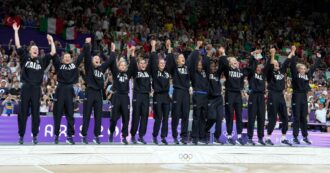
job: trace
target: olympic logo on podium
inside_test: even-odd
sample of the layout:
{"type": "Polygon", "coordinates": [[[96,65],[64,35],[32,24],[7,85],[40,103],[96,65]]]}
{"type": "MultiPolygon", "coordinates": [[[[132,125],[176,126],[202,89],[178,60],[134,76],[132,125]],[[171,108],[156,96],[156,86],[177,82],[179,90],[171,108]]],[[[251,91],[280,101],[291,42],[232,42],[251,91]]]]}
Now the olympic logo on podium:
{"type": "Polygon", "coordinates": [[[193,155],[190,153],[181,153],[180,152],[179,157],[180,160],[189,161],[193,159],[193,155]]]}

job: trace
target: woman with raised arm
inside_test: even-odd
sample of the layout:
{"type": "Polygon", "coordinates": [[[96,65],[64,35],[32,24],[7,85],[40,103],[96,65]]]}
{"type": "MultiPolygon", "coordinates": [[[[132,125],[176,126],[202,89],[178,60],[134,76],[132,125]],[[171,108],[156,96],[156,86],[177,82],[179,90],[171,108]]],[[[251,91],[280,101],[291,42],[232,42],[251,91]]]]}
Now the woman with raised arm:
{"type": "Polygon", "coordinates": [[[222,144],[224,143],[220,141],[220,138],[222,131],[223,109],[224,111],[222,92],[222,87],[220,77],[221,75],[218,66],[218,61],[214,59],[213,59],[209,61],[208,79],[209,81],[208,102],[208,113],[206,125],[206,134],[209,134],[212,127],[215,123],[214,142],[216,144],[222,144]]]}
{"type": "Polygon", "coordinates": [[[265,77],[262,64],[258,64],[256,58],[261,54],[261,50],[256,50],[252,52],[251,53],[251,57],[249,62],[250,70],[249,74],[248,75],[249,89],[248,108],[248,130],[247,128],[248,133],[248,137],[247,144],[255,146],[255,142],[253,140],[253,135],[254,131],[255,121],[257,118],[257,130],[258,142],[256,142],[260,145],[266,145],[263,139],[264,137],[265,112],[266,107],[265,102],[265,95],[266,77],[265,77]]]}
{"type": "MultiPolygon", "coordinates": [[[[59,143],[60,126],[63,113],[65,113],[67,121],[67,138],[66,142],[69,144],[75,144],[75,143],[72,137],[75,133],[74,128],[74,100],[75,96],[73,86],[74,84],[78,83],[79,73],[78,69],[85,55],[85,51],[89,51],[87,45],[85,45],[82,53],[78,57],[78,59],[74,61],[69,53],[65,53],[62,59],[57,56],[53,58],[53,64],[55,68],[57,75],[57,80],[58,84],[56,88],[55,94],[54,105],[54,116],[53,114],[54,122],[54,132],[55,138],[54,143],[57,144],[59,143]]],[[[85,44],[90,44],[91,39],[86,37],[85,44]]]]}
{"type": "MultiPolygon", "coordinates": [[[[190,77],[188,67],[186,63],[186,60],[183,54],[179,54],[175,59],[173,53],[167,53],[167,61],[168,63],[167,68],[173,79],[173,88],[174,88],[172,104],[172,133],[174,144],[179,144],[177,127],[178,128],[179,121],[181,118],[181,132],[180,136],[181,138],[180,142],[183,144],[187,144],[188,138],[188,126],[189,122],[190,102],[190,95],[189,91],[190,85],[190,77]]],[[[166,40],[166,49],[172,49],[170,40],[166,40]]]]}
{"type": "MultiPolygon", "coordinates": [[[[110,131],[109,142],[112,143],[117,122],[120,117],[122,118],[122,141],[121,139],[122,144],[128,145],[128,142],[126,138],[128,135],[128,131],[130,107],[130,103],[128,94],[129,92],[129,81],[132,76],[135,63],[133,66],[131,62],[129,65],[127,61],[124,57],[120,57],[117,61],[117,57],[111,57],[110,67],[113,77],[113,81],[111,102],[113,105],[112,112],[112,116],[110,122],[110,131]]],[[[133,45],[128,51],[134,53],[135,48],[133,45]]]]}
{"type": "Polygon", "coordinates": [[[132,117],[131,132],[130,130],[131,136],[131,141],[133,144],[137,143],[146,144],[144,137],[146,133],[148,121],[149,109],[150,102],[151,82],[150,69],[146,59],[142,57],[135,59],[135,48],[134,46],[130,49],[130,53],[131,59],[130,57],[132,68],[132,75],[134,82],[132,106],[132,117]],[[139,128],[139,136],[137,141],[135,137],[138,130],[139,128]]]}
{"type": "Polygon", "coordinates": [[[288,117],[287,108],[283,92],[285,88],[286,81],[285,80],[285,76],[288,66],[291,57],[285,60],[283,64],[280,67],[279,64],[275,59],[275,55],[276,51],[273,47],[270,51],[271,53],[271,60],[266,63],[266,67],[265,74],[267,79],[268,87],[267,112],[268,117],[267,136],[265,142],[268,145],[275,145],[271,140],[271,135],[274,129],[276,124],[277,116],[278,114],[282,124],[282,131],[281,144],[291,146],[292,144],[287,140],[286,135],[288,128],[288,117]]]}
{"type": "MultiPolygon", "coordinates": [[[[153,98],[153,104],[154,118],[155,120],[152,133],[153,139],[153,143],[157,145],[159,140],[157,139],[161,125],[161,144],[168,145],[166,138],[168,134],[168,122],[170,107],[169,87],[170,85],[170,75],[166,68],[166,62],[163,57],[158,57],[156,50],[156,41],[152,39],[151,44],[151,52],[149,60],[151,76],[152,76],[153,98]]],[[[167,53],[171,53],[172,49],[171,50],[170,46],[167,53]]]]}
{"type": "Polygon", "coordinates": [[[26,52],[26,49],[21,47],[20,43],[19,34],[19,30],[20,26],[14,22],[13,27],[15,35],[15,44],[17,48],[17,53],[20,57],[21,69],[21,81],[23,84],[21,88],[20,105],[20,109],[18,117],[19,137],[18,144],[23,144],[26,127],[27,120],[29,112],[29,109],[31,109],[32,127],[33,141],[32,139],[33,144],[38,144],[37,136],[39,132],[40,120],[40,109],[41,86],[43,79],[44,71],[49,64],[52,56],[54,56],[56,53],[55,45],[52,36],[48,35],[47,36],[48,43],[51,45],[51,52],[44,57],[40,57],[38,47],[35,45],[33,45],[28,48],[28,52],[26,52]]]}
{"type": "Polygon", "coordinates": [[[295,56],[296,47],[292,45],[289,57],[293,57],[290,65],[290,69],[292,74],[292,87],[293,91],[292,98],[292,113],[294,118],[293,125],[293,137],[294,135],[293,144],[300,144],[300,141],[298,140],[299,130],[300,127],[302,133],[303,139],[302,141],[308,145],[312,144],[308,138],[307,125],[308,109],[307,94],[311,89],[309,84],[309,80],[313,77],[313,74],[320,64],[321,54],[319,53],[316,54],[316,59],[314,65],[313,64],[307,72],[307,70],[304,64],[297,63],[297,56],[295,56]]]}
{"type": "Polygon", "coordinates": [[[243,126],[242,121],[242,96],[241,92],[243,89],[244,83],[244,79],[249,73],[249,68],[240,69],[239,63],[235,57],[227,57],[225,54],[225,50],[223,47],[219,47],[219,52],[223,56],[219,58],[219,66],[220,74],[224,73],[226,79],[225,86],[225,113],[227,132],[227,141],[232,145],[236,144],[245,145],[242,135],[243,126]],[[232,136],[234,113],[236,116],[236,120],[237,140],[234,140],[232,136]]]}
{"type": "Polygon", "coordinates": [[[193,98],[192,96],[193,104],[193,114],[192,135],[192,139],[193,137],[192,143],[196,145],[199,143],[202,144],[206,144],[205,126],[207,117],[209,84],[207,72],[208,66],[209,66],[208,61],[206,61],[204,57],[200,55],[199,51],[203,44],[203,41],[198,41],[195,50],[191,54],[188,59],[189,64],[188,64],[190,76],[191,81],[193,89],[193,98]]]}
{"type": "Polygon", "coordinates": [[[103,100],[102,91],[104,88],[104,74],[110,65],[111,59],[116,57],[115,52],[115,47],[114,43],[111,43],[111,50],[110,57],[106,61],[101,64],[100,57],[96,55],[92,57],[91,54],[91,39],[86,39],[87,43],[84,48],[84,62],[85,69],[86,75],[86,82],[87,86],[85,100],[84,104],[83,119],[83,124],[81,132],[82,136],[82,144],[88,144],[87,134],[92,110],[94,110],[94,133],[95,139],[94,137],[93,141],[96,145],[101,143],[99,137],[101,133],[102,114],[102,110],[103,100]]]}

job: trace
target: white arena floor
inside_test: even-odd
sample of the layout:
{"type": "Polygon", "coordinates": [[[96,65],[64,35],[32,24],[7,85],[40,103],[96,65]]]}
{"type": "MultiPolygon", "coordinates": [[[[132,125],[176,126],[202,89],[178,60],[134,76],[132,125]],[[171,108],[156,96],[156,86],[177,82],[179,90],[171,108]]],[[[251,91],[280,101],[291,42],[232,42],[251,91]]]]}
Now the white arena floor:
{"type": "Polygon", "coordinates": [[[328,148],[306,147],[268,147],[256,146],[252,147],[248,146],[192,146],[194,145],[183,146],[127,145],[129,146],[117,145],[51,145],[44,144],[42,145],[0,145],[0,172],[12,173],[13,172],[31,173],[46,172],[76,172],[80,173],[89,172],[139,172],[143,173],[182,172],[238,172],[242,173],[249,172],[275,172],[279,173],[284,172],[327,172],[330,168],[330,151],[328,148]]]}

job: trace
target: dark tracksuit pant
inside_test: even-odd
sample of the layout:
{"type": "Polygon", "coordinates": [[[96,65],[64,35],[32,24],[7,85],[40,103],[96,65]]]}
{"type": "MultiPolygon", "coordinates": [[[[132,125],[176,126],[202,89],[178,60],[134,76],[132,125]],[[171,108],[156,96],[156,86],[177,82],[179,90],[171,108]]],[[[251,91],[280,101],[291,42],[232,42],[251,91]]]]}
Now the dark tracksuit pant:
{"type": "Polygon", "coordinates": [[[225,94],[225,107],[226,121],[227,133],[228,135],[232,135],[233,126],[234,112],[236,115],[236,124],[237,134],[241,134],[243,129],[242,118],[242,98],[241,93],[240,91],[236,92],[230,91],[226,91],[225,94]]]}
{"type": "Polygon", "coordinates": [[[262,92],[258,93],[251,93],[249,97],[248,104],[248,138],[251,139],[253,138],[254,128],[255,121],[257,118],[257,128],[258,138],[260,139],[264,137],[264,133],[265,115],[265,102],[264,93],[262,92]]]}
{"type": "Polygon", "coordinates": [[[157,137],[159,133],[160,127],[162,124],[161,131],[161,138],[166,138],[168,134],[168,122],[170,106],[170,99],[168,94],[167,92],[165,93],[155,93],[153,97],[153,102],[154,118],[155,120],[153,128],[153,134],[152,132],[153,137],[157,137]]]}
{"type": "Polygon", "coordinates": [[[298,137],[299,133],[299,127],[301,130],[303,138],[308,136],[307,127],[307,117],[308,113],[307,94],[305,93],[296,93],[294,92],[292,96],[292,111],[294,119],[293,126],[293,135],[296,139],[298,137]]]}
{"type": "Polygon", "coordinates": [[[221,135],[222,128],[223,112],[223,99],[221,95],[219,96],[211,96],[209,97],[208,110],[208,115],[206,125],[206,132],[209,132],[213,125],[215,124],[215,130],[214,137],[217,139],[219,139],[221,135]]]}
{"type": "Polygon", "coordinates": [[[56,99],[54,103],[54,114],[53,119],[54,117],[54,132],[55,136],[59,136],[60,132],[60,126],[63,113],[64,112],[66,116],[67,122],[67,136],[71,138],[74,134],[74,121],[75,123],[74,116],[74,99],[75,95],[74,92],[73,85],[70,85],[58,84],[57,88],[55,93],[56,99]]]}
{"type": "Polygon", "coordinates": [[[112,135],[115,131],[115,127],[116,129],[117,122],[120,117],[122,118],[122,128],[121,133],[122,131],[122,137],[126,138],[128,135],[129,114],[130,110],[130,103],[129,98],[127,93],[125,94],[114,93],[111,98],[111,102],[113,106],[112,111],[112,116],[110,122],[110,132],[112,135]]]}
{"type": "Polygon", "coordinates": [[[18,117],[19,137],[23,137],[25,134],[27,119],[29,115],[29,108],[31,108],[32,128],[32,132],[33,136],[37,136],[39,132],[40,120],[40,102],[41,90],[40,86],[33,85],[27,84],[23,84],[21,89],[21,93],[20,98],[21,99],[20,104],[20,109],[18,117]]]}
{"type": "Polygon", "coordinates": [[[94,136],[97,137],[99,136],[101,132],[102,114],[102,107],[103,103],[102,96],[102,90],[97,90],[90,88],[88,88],[86,92],[86,98],[84,107],[83,124],[82,130],[81,132],[82,136],[87,136],[88,128],[93,107],[94,109],[94,136]]]}
{"type": "Polygon", "coordinates": [[[181,135],[180,133],[181,138],[186,139],[188,134],[189,113],[190,109],[190,97],[189,90],[176,89],[175,87],[173,95],[172,114],[172,134],[173,138],[177,138],[178,137],[178,133],[177,129],[179,122],[180,117],[181,119],[181,135]]]}
{"type": "Polygon", "coordinates": [[[139,130],[139,137],[141,137],[145,136],[147,128],[149,111],[149,101],[150,103],[149,97],[149,93],[142,93],[144,94],[138,93],[134,93],[132,102],[133,102],[132,118],[131,135],[134,136],[136,135],[138,128],[139,130]]]}
{"type": "Polygon", "coordinates": [[[268,122],[267,133],[269,135],[271,135],[274,129],[276,124],[277,116],[279,113],[279,117],[282,123],[282,134],[286,134],[286,133],[288,129],[288,119],[287,108],[283,93],[282,92],[270,91],[269,91],[267,104],[268,118],[269,124],[268,122]]]}
{"type": "Polygon", "coordinates": [[[194,92],[192,99],[193,101],[193,115],[192,134],[192,138],[195,140],[201,140],[205,139],[205,126],[207,117],[208,101],[208,97],[207,92],[203,93],[194,92]]]}

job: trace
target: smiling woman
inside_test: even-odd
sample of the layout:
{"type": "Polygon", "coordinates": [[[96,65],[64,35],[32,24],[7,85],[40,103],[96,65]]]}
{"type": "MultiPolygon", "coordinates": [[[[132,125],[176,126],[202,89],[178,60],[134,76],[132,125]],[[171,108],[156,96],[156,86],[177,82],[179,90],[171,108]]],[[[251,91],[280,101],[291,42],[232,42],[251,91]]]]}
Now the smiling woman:
{"type": "Polygon", "coordinates": [[[45,69],[49,65],[51,57],[55,55],[56,53],[55,45],[52,36],[48,35],[47,36],[48,43],[51,45],[51,50],[50,54],[42,58],[39,57],[39,51],[38,47],[34,45],[30,47],[29,54],[27,54],[25,49],[21,47],[19,36],[19,30],[20,26],[15,22],[13,25],[15,40],[15,44],[17,48],[17,54],[19,55],[22,66],[21,67],[22,74],[21,75],[21,79],[23,83],[22,87],[20,109],[18,118],[19,130],[19,144],[23,144],[26,127],[27,120],[29,113],[29,109],[31,109],[32,117],[32,123],[33,143],[36,144],[38,143],[37,136],[39,131],[40,119],[40,106],[41,86],[45,69]]]}
{"type": "Polygon", "coordinates": [[[33,46],[30,46],[29,50],[28,48],[31,57],[34,58],[38,57],[39,53],[39,48],[35,45],[31,45],[33,46]]]}

